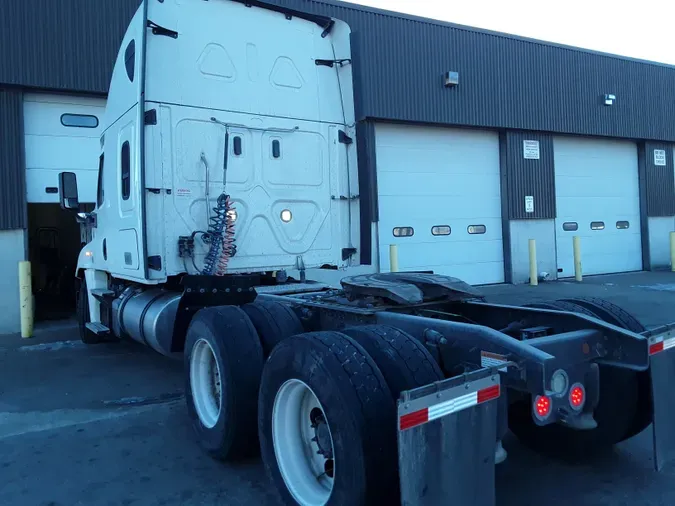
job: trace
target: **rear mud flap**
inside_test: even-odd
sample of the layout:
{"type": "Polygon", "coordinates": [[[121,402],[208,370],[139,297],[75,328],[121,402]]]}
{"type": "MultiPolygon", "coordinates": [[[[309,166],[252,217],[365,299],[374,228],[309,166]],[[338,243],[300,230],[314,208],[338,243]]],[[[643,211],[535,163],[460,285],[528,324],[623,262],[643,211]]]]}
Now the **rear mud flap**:
{"type": "Polygon", "coordinates": [[[500,381],[499,374],[488,369],[482,369],[475,372],[402,393],[398,408],[398,447],[402,505],[407,506],[434,506],[447,503],[477,506],[495,506],[495,453],[497,436],[498,400],[500,393],[500,381]]]}
{"type": "Polygon", "coordinates": [[[675,391],[673,387],[675,380],[675,330],[670,329],[666,331],[649,338],[650,348],[650,370],[653,406],[653,426],[654,460],[655,469],[659,471],[668,463],[672,463],[675,459],[675,391]]]}

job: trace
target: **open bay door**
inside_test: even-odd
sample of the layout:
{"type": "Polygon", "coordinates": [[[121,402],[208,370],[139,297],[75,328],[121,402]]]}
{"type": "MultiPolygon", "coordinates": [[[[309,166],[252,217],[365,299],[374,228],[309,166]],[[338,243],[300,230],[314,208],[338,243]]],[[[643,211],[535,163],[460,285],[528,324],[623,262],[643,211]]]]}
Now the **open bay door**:
{"type": "Polygon", "coordinates": [[[558,277],[574,277],[573,236],[580,236],[583,274],[587,275],[626,272],[642,270],[638,165],[637,144],[628,141],[569,137],[555,137],[554,142],[555,176],[557,213],[556,230],[558,277]]]}

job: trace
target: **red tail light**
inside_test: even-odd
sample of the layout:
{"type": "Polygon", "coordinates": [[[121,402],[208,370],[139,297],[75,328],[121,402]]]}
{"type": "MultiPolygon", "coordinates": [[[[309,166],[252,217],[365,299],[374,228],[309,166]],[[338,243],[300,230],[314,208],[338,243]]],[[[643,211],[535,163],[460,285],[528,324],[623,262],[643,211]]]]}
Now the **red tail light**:
{"type": "Polygon", "coordinates": [[[540,396],[535,397],[534,406],[534,412],[537,417],[541,420],[545,420],[550,415],[552,403],[550,398],[547,396],[540,396]]]}
{"type": "Polygon", "coordinates": [[[580,384],[574,384],[570,390],[569,396],[569,400],[570,404],[573,409],[578,410],[582,409],[585,402],[585,391],[584,387],[580,384]]]}

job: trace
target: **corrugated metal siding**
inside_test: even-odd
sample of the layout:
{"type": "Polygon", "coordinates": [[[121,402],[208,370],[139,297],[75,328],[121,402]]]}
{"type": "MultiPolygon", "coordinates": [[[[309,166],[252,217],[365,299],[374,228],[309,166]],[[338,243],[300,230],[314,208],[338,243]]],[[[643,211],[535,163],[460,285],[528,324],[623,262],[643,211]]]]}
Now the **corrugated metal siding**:
{"type": "Polygon", "coordinates": [[[502,239],[504,256],[504,279],[505,283],[513,283],[513,266],[511,248],[511,235],[509,215],[509,203],[508,194],[509,190],[508,181],[507,133],[503,131],[499,133],[499,153],[501,192],[502,235],[502,239]]]}
{"type": "MultiPolygon", "coordinates": [[[[675,67],[651,64],[417,18],[326,0],[268,0],[274,4],[341,19],[347,22],[355,35],[355,67],[358,74],[358,119],[367,117],[388,120],[608,136],[675,142],[675,67]],[[459,71],[460,85],[452,89],[443,87],[442,74],[449,70],[459,71]],[[601,98],[605,93],[615,94],[618,102],[612,107],[603,106],[601,98]]],[[[107,91],[109,78],[121,38],[140,0],[112,0],[107,2],[86,0],[6,0],[0,3],[0,83],[56,89],[103,93],[107,91]]]]}
{"type": "Polygon", "coordinates": [[[362,115],[381,119],[608,136],[669,141],[675,141],[675,67],[652,64],[445,24],[389,14],[375,10],[314,0],[272,0],[273,3],[321,14],[326,14],[346,21],[354,32],[359,32],[359,52],[353,56],[364,61],[360,92],[363,105],[362,115]],[[448,70],[459,71],[460,85],[453,89],[444,88],[441,75],[448,70]],[[616,94],[616,104],[608,108],[601,103],[605,93],[616,94]]]}
{"type": "Polygon", "coordinates": [[[673,166],[673,146],[666,143],[662,143],[646,142],[644,148],[639,150],[639,155],[644,157],[644,164],[645,168],[644,181],[646,189],[647,209],[647,215],[651,217],[664,216],[675,216],[675,172],[673,166]],[[655,165],[654,150],[661,150],[665,152],[666,165],[655,165]]]}
{"type": "Polygon", "coordinates": [[[120,43],[130,21],[141,0],[3,0],[0,4],[0,83],[57,90],[67,90],[97,93],[107,93],[110,79],[120,43]]]}
{"type": "Polygon", "coordinates": [[[6,89],[0,89],[0,226],[0,230],[26,228],[27,222],[25,201],[26,197],[23,144],[23,95],[20,90],[6,89]]]}
{"type": "Polygon", "coordinates": [[[644,142],[637,143],[638,155],[638,167],[639,189],[640,213],[640,227],[642,251],[642,258],[643,268],[651,266],[651,257],[649,241],[649,222],[647,210],[647,203],[648,197],[647,193],[646,172],[646,147],[644,142]]]}
{"type": "Polygon", "coordinates": [[[378,211],[376,157],[375,134],[375,125],[370,122],[358,122],[356,127],[359,185],[361,257],[359,262],[363,265],[370,265],[372,260],[372,245],[371,224],[379,220],[378,211]]]}
{"type": "Polygon", "coordinates": [[[504,176],[502,191],[507,199],[508,219],[551,219],[556,217],[555,186],[553,139],[551,135],[530,132],[510,131],[499,137],[500,141],[505,144],[505,153],[503,159],[506,166],[501,168],[504,176]],[[524,140],[539,141],[540,156],[538,160],[524,158],[524,140]],[[526,213],[525,202],[525,196],[534,196],[534,213],[526,213]],[[504,180],[507,185],[504,189],[504,180]]]}

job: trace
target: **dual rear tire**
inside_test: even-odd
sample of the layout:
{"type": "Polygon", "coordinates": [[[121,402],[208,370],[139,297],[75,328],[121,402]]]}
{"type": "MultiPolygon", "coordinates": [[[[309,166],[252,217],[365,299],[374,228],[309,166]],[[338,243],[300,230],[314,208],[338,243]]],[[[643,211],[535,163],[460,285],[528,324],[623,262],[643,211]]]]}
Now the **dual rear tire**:
{"type": "MultiPolygon", "coordinates": [[[[577,456],[597,452],[630,438],[645,429],[651,422],[651,402],[648,372],[637,372],[604,365],[600,365],[600,380],[599,403],[594,412],[594,417],[598,425],[595,429],[581,431],[557,424],[541,427],[536,425],[532,418],[530,401],[521,401],[509,407],[509,428],[526,445],[542,453],[551,453],[555,455],[573,455],[577,456]]],[[[580,313],[637,333],[646,330],[637,319],[618,306],[605,300],[596,298],[580,298],[531,304],[530,307],[580,313]]]]}
{"type": "MultiPolygon", "coordinates": [[[[232,459],[250,455],[259,447],[266,470],[285,503],[307,506],[340,505],[393,504],[398,502],[396,423],[396,400],[402,391],[443,379],[440,369],[423,345],[407,334],[387,326],[354,327],[341,332],[317,332],[286,336],[274,335],[272,322],[253,325],[249,313],[258,316],[268,310],[272,314],[281,314],[285,309],[221,307],[201,310],[195,317],[188,331],[185,352],[188,411],[201,444],[209,454],[220,459],[232,459]],[[261,344],[260,330],[266,333],[267,346],[261,344]],[[269,356],[263,364],[264,351],[268,351],[269,356]]],[[[275,329],[288,329],[294,326],[282,324],[275,329]]]]}

